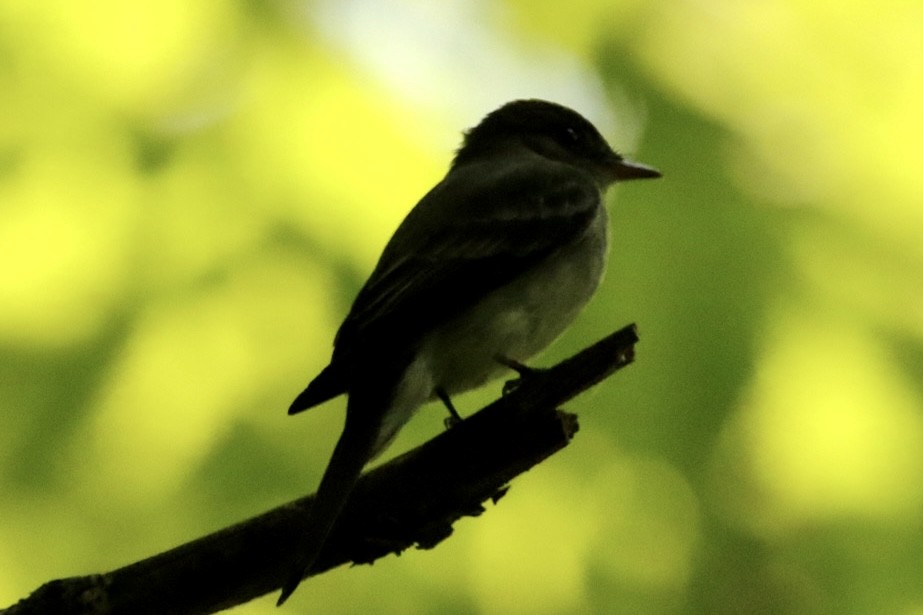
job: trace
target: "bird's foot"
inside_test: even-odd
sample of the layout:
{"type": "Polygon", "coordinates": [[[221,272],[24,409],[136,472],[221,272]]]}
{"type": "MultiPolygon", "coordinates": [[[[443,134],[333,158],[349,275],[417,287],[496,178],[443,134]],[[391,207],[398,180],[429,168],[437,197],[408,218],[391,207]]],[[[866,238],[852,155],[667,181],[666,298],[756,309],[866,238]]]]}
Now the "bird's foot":
{"type": "Polygon", "coordinates": [[[539,374],[545,370],[538,368],[532,368],[514,359],[502,355],[498,355],[494,358],[497,362],[515,371],[519,374],[519,378],[506,381],[503,386],[502,391],[502,395],[506,396],[515,390],[525,381],[539,374]]]}
{"type": "Polygon", "coordinates": [[[462,418],[455,408],[447,392],[444,389],[440,388],[436,390],[436,394],[446,407],[449,413],[449,416],[445,418],[443,422],[446,429],[450,429],[458,424],[462,422],[462,418]]]}

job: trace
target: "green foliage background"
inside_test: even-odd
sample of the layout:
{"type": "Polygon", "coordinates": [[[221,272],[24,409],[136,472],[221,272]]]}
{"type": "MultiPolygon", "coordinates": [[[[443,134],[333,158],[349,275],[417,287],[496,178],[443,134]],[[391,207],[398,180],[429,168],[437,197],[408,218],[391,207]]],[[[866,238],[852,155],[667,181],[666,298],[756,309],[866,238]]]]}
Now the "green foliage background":
{"type": "MultiPolygon", "coordinates": [[[[261,511],[314,488],[341,426],[342,400],[294,419],[284,415],[289,400],[326,361],[335,329],[388,236],[408,209],[443,174],[461,129],[513,96],[544,97],[571,104],[599,123],[617,148],[664,171],[664,180],[620,187],[612,198],[615,243],[605,287],[571,331],[538,362],[551,362],[634,320],[642,335],[637,364],[568,407],[580,413],[582,430],[570,449],[515,483],[509,496],[437,549],[330,574],[304,585],[288,609],[330,613],[923,613],[923,77],[923,4],[912,0],[878,2],[551,0],[485,2],[164,0],[156,3],[1,0],[0,25],[0,605],[11,604],[48,579],[109,570],[261,511]]],[[[440,430],[442,410],[424,409],[392,448],[396,453],[440,430]]],[[[468,412],[498,393],[493,385],[458,402],[468,412]]],[[[274,596],[241,607],[240,613],[274,613],[274,596]]]]}

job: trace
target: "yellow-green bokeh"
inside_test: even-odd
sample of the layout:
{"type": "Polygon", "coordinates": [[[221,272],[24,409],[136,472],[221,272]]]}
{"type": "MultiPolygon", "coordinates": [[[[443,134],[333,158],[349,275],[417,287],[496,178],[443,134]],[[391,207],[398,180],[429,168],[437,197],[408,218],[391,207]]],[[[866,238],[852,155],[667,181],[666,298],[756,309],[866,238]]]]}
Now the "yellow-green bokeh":
{"type": "MultiPolygon", "coordinates": [[[[27,3],[3,0],[0,4],[0,558],[0,607],[14,602],[48,579],[109,570],[289,500],[314,487],[341,425],[342,400],[293,419],[283,412],[292,396],[325,364],[337,325],[395,225],[445,170],[460,131],[507,96],[533,95],[573,104],[601,125],[617,147],[663,170],[664,180],[618,188],[611,199],[615,241],[607,281],[582,318],[542,360],[553,361],[632,320],[641,326],[637,364],[567,407],[581,415],[581,430],[570,448],[515,483],[508,497],[436,549],[312,579],[293,599],[293,607],[336,613],[910,613],[923,611],[923,384],[923,4],[908,0],[879,3],[586,0],[425,3],[418,0],[27,3]]],[[[440,411],[429,409],[401,433],[396,450],[419,442],[441,429],[440,411]]],[[[498,393],[494,385],[461,401],[466,413],[498,393]]],[[[245,613],[276,612],[268,597],[240,608],[245,613]]]]}

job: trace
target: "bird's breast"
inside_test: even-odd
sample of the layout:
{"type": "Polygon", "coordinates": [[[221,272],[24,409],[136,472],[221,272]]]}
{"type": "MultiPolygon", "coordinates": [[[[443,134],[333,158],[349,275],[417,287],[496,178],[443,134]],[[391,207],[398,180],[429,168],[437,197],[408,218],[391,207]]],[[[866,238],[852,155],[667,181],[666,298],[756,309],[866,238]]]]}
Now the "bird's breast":
{"type": "Polygon", "coordinates": [[[500,376],[506,369],[495,360],[498,355],[524,362],[548,346],[569,326],[597,289],[604,273],[608,250],[608,222],[605,208],[599,207],[596,217],[580,239],[562,247],[530,270],[489,294],[470,309],[427,335],[424,339],[417,357],[418,366],[431,377],[434,388],[439,386],[452,395],[479,386],[488,380],[500,376]]]}
{"type": "Polygon", "coordinates": [[[524,362],[549,345],[569,326],[597,289],[605,271],[608,248],[608,222],[605,208],[599,207],[597,215],[581,238],[560,248],[547,258],[506,285],[495,290],[476,303],[468,310],[425,335],[413,360],[405,370],[382,422],[377,450],[381,450],[422,404],[435,398],[437,389],[441,389],[452,395],[472,389],[502,374],[508,369],[496,361],[497,355],[524,362]]]}

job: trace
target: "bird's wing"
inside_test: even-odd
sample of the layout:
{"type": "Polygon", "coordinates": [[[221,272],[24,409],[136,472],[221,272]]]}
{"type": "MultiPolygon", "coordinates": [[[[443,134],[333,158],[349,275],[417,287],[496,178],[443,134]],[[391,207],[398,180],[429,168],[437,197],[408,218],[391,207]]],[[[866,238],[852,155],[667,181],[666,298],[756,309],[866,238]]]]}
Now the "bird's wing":
{"type": "Polygon", "coordinates": [[[583,234],[597,213],[601,198],[600,189],[585,176],[568,170],[557,172],[529,168],[489,181],[472,182],[463,176],[443,183],[426,196],[397,231],[386,249],[378,266],[359,294],[337,337],[334,361],[340,356],[347,360],[354,346],[363,346],[393,339],[413,341],[424,332],[469,308],[493,290],[505,284],[583,234]]]}
{"type": "Polygon", "coordinates": [[[290,405],[289,414],[297,413],[347,391],[352,367],[357,358],[390,363],[397,370],[410,356],[397,356],[399,349],[411,349],[423,333],[468,309],[493,290],[516,278],[558,249],[581,236],[597,214],[602,194],[592,180],[569,167],[526,165],[509,169],[501,165],[485,164],[454,172],[422,199],[396,231],[369,279],[360,291],[337,335],[332,361],[290,405]]]}

